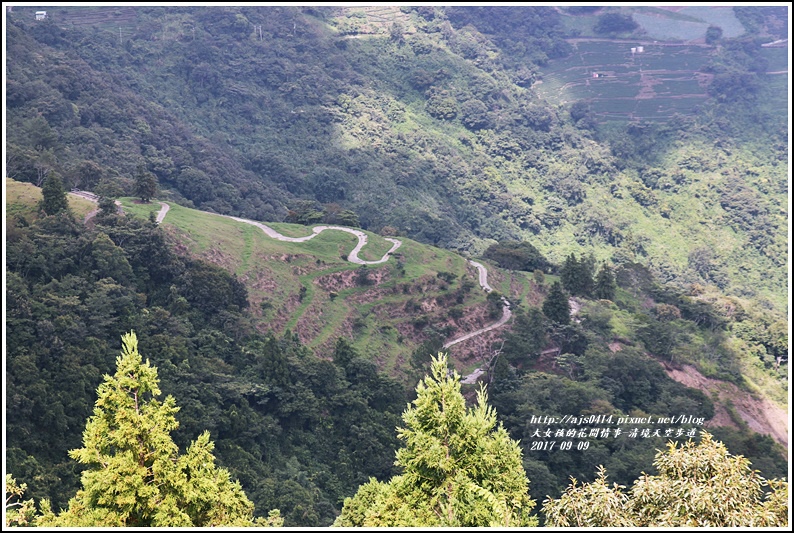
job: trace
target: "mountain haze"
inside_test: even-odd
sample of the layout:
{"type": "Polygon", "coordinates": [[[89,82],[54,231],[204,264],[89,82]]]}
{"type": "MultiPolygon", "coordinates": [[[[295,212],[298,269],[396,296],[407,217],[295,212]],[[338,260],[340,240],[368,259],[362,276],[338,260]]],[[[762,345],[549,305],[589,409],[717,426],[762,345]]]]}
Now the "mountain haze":
{"type": "Polygon", "coordinates": [[[218,463],[240,482],[258,517],[279,508],[287,526],[329,526],[359,487],[401,474],[394,462],[400,416],[438,351],[449,351],[449,366],[470,379],[460,387],[471,403],[477,377],[488,385],[488,403],[511,438],[519,441],[532,500],[563,495],[571,477],[590,483],[603,463],[612,481],[629,486],[643,471],[654,474],[653,458],[663,439],[587,438],[579,450],[533,449],[537,417],[685,418],[684,430],[705,426],[735,454],[743,454],[768,478],[784,476],[789,382],[789,171],[787,10],[779,6],[720,8],[452,6],[16,7],[6,13],[6,381],[8,469],[35,498],[63,508],[77,490],[82,469],[66,453],[77,448],[103,375],[112,373],[122,334],[135,330],[142,352],[158,369],[162,390],[180,404],[173,440],[181,449],[208,430],[218,463]],[[275,240],[252,221],[297,239],[319,225],[355,228],[368,238],[358,257],[375,264],[354,264],[349,257],[359,237],[332,230],[300,243],[275,240]],[[42,194],[57,199],[72,188],[97,194],[99,205],[73,195],[54,214],[43,208],[42,194]],[[504,318],[507,324],[445,349],[454,340],[504,318]],[[151,203],[138,200],[147,181],[158,183],[151,203]],[[485,268],[492,291],[483,290],[474,261],[485,268]],[[161,201],[171,207],[161,222],[154,219],[161,201]],[[769,421],[755,424],[756,409],[765,409],[769,421]]]}

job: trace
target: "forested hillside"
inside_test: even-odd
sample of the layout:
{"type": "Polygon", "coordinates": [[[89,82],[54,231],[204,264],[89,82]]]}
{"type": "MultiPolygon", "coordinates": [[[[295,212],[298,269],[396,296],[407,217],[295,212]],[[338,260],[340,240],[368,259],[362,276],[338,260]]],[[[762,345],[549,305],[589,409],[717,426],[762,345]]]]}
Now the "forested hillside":
{"type": "MultiPolygon", "coordinates": [[[[38,183],[50,167],[62,173],[71,186],[130,193],[130,181],[140,163],[156,175],[164,188],[204,209],[268,220],[282,220],[304,200],[312,200],[316,209],[335,202],[357,213],[363,228],[377,231],[386,225],[423,242],[479,254],[493,241],[528,239],[557,262],[573,251],[592,249],[599,259],[641,259],[666,281],[717,284],[739,297],[758,296],[783,310],[787,178],[785,115],[764,107],[763,61],[759,42],[750,38],[716,49],[710,67],[716,97],[697,118],[680,117],[666,124],[637,124],[612,135],[596,129],[585,104],[550,107],[536,97],[531,83],[539,79],[539,67],[571,50],[562,37],[559,13],[550,8],[452,9],[409,9],[415,33],[378,36],[340,34],[333,8],[280,8],[202,9],[135,8],[134,23],[112,32],[105,26],[68,24],[54,10],[46,21],[35,22],[23,12],[9,14],[8,92],[9,174],[16,179],[38,183]]],[[[80,20],[80,10],[72,7],[67,21],[80,20]]]]}
{"type": "MultiPolygon", "coordinates": [[[[698,105],[649,120],[611,121],[596,99],[554,102],[539,95],[561,61],[584,53],[578,39],[643,39],[642,21],[659,13],[619,8],[580,11],[547,7],[58,7],[38,22],[29,6],[6,13],[6,177],[6,225],[7,465],[36,501],[48,497],[57,511],[78,489],[81,469],[66,453],[77,448],[104,374],[113,374],[121,334],[135,330],[141,351],[159,369],[160,387],[180,404],[174,441],[181,449],[209,430],[219,464],[238,480],[260,517],[277,508],[288,526],[331,525],[345,502],[373,477],[381,483],[402,472],[394,463],[400,415],[443,342],[500,317],[502,295],[511,302],[512,321],[471,346],[448,350],[457,368],[482,366],[490,403],[510,437],[519,441],[532,500],[562,496],[571,477],[596,481],[597,465],[605,465],[612,481],[628,486],[642,471],[651,472],[660,439],[588,438],[580,450],[533,449],[533,416],[689,417],[718,420],[709,430],[735,454],[745,454],[767,478],[785,476],[782,439],[761,434],[735,402],[685,386],[669,376],[693,371],[784,407],[788,396],[788,128],[776,55],[763,45],[782,37],[780,10],[736,8],[724,35],[692,13],[674,15],[710,30],[698,44],[698,105]],[[308,248],[271,245],[253,226],[216,225],[194,209],[272,223],[337,224],[366,229],[378,257],[386,250],[375,234],[405,239],[402,252],[375,269],[349,265],[342,236],[308,248]],[[146,179],[153,197],[175,207],[160,227],[148,215],[158,204],[134,204],[146,179]],[[99,214],[83,223],[92,207],[62,193],[74,187],[102,196],[99,214]],[[486,264],[495,291],[487,296],[477,288],[469,257],[486,264]],[[128,214],[118,213],[109,198],[120,198],[128,214]]],[[[281,230],[298,236],[303,228],[280,224],[281,230]]],[[[647,103],[663,91],[632,97],[647,103]]],[[[475,389],[462,385],[469,401],[475,389]]]]}

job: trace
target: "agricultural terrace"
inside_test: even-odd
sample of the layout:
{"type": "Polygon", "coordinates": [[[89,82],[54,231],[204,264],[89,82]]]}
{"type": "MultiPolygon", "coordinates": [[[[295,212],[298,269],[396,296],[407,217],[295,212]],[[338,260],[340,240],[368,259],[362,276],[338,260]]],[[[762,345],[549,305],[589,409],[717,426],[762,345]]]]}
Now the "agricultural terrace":
{"type": "Polygon", "coordinates": [[[551,62],[542,72],[542,80],[534,86],[540,97],[557,104],[571,103],[580,100],[588,101],[594,113],[603,120],[630,120],[667,121],[673,114],[692,115],[693,108],[705,100],[709,76],[698,71],[708,60],[709,49],[701,46],[633,41],[610,42],[570,39],[576,51],[567,58],[551,62]]]}

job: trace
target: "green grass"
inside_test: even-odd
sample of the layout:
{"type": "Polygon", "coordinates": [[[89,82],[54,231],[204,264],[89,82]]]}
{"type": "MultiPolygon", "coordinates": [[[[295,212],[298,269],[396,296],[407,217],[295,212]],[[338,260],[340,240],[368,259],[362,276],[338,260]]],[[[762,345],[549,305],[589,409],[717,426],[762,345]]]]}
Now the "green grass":
{"type": "Polygon", "coordinates": [[[285,236],[299,238],[313,234],[311,228],[312,227],[300,225],[287,223],[267,222],[262,222],[266,225],[272,228],[285,236]]]}
{"type": "MultiPolygon", "coordinates": [[[[38,204],[42,198],[41,189],[30,183],[17,181],[6,177],[5,186],[6,218],[11,219],[17,216],[24,217],[29,223],[38,218],[38,204]]],[[[90,212],[97,208],[96,204],[83,198],[67,194],[67,200],[70,208],[75,217],[81,220],[90,212]]]]}
{"type": "Polygon", "coordinates": [[[555,104],[571,103],[580,100],[588,100],[594,112],[605,120],[627,120],[633,118],[661,121],[668,120],[674,113],[689,114],[694,106],[703,102],[707,96],[704,88],[698,84],[696,74],[707,60],[710,49],[697,46],[665,46],[648,44],[644,45],[644,52],[632,55],[630,49],[637,46],[636,42],[617,43],[597,42],[577,42],[575,52],[569,57],[551,62],[542,71],[542,83],[535,87],[539,96],[555,104]],[[654,95],[651,99],[635,99],[640,95],[643,83],[649,83],[654,95]],[[594,72],[600,74],[599,78],[591,77],[594,72]]]}
{"type": "Polygon", "coordinates": [[[694,22],[703,22],[701,19],[685,14],[680,11],[673,11],[665,9],[653,7],[637,7],[635,8],[628,8],[633,14],[656,15],[672,20],[694,22]]]}
{"type": "Polygon", "coordinates": [[[744,28],[735,16],[731,7],[702,6],[691,6],[677,11],[673,11],[650,7],[632,8],[634,20],[640,25],[641,29],[649,39],[660,40],[676,40],[687,41],[703,39],[709,26],[714,25],[722,28],[724,37],[729,38],[737,37],[744,33],[744,28]]]}
{"type": "MultiPolygon", "coordinates": [[[[154,212],[156,214],[162,208],[155,200],[148,203],[137,203],[140,201],[136,198],[128,197],[123,197],[118,200],[122,203],[122,207],[125,212],[144,218],[148,218],[150,212],[154,212]]],[[[174,211],[169,212],[169,216],[174,215],[174,211]]],[[[175,205],[169,204],[173,207],[180,207],[175,205]]]]}
{"type": "MultiPolygon", "coordinates": [[[[415,347],[427,337],[411,325],[419,315],[428,314],[429,325],[447,320],[447,309],[442,305],[430,312],[405,311],[409,299],[422,303],[455,291],[466,278],[475,284],[460,306],[465,309],[484,305],[485,294],[478,285],[476,273],[464,258],[454,253],[401,237],[402,245],[386,263],[363,267],[373,274],[384,273],[384,280],[376,286],[359,286],[344,273],[363,268],[342,259],[357,243],[357,237],[344,232],[328,230],[303,243],[282,242],[271,238],[257,227],[228,218],[172,204],[162,226],[171,240],[180,243],[190,254],[213,262],[236,274],[247,286],[253,315],[268,329],[280,334],[288,330],[298,333],[303,342],[323,356],[329,356],[339,335],[350,337],[352,323],[357,322],[358,327],[352,330],[353,345],[363,354],[376,360],[383,369],[399,377],[415,347]],[[441,271],[450,272],[457,277],[446,289],[437,275],[441,271]],[[398,342],[401,326],[406,335],[398,342]],[[339,289],[331,290],[333,283],[341,284],[339,289]],[[302,287],[306,288],[301,302],[299,297],[302,287]],[[398,262],[403,265],[403,272],[397,266],[398,262]]],[[[365,260],[379,260],[393,244],[377,234],[367,232],[369,242],[360,255],[365,260]]],[[[159,203],[138,204],[131,198],[121,198],[122,205],[126,213],[145,218],[160,209],[159,203]]],[[[267,222],[269,226],[285,235],[297,237],[311,235],[311,228],[299,225],[267,222]]],[[[531,290],[530,283],[523,283],[522,295],[531,290]]],[[[500,276],[489,266],[494,278],[500,276]]]]}
{"type": "Polygon", "coordinates": [[[10,178],[6,177],[5,183],[6,219],[12,219],[17,216],[23,217],[29,221],[34,220],[37,216],[37,205],[42,199],[41,189],[31,184],[22,182],[18,182],[10,178]]]}
{"type": "Polygon", "coordinates": [[[574,35],[582,37],[596,36],[593,28],[599,17],[595,15],[574,16],[565,14],[560,18],[567,35],[574,35]]]}
{"type": "Polygon", "coordinates": [[[698,6],[688,6],[677,13],[690,16],[703,20],[706,24],[718,26],[723,29],[723,37],[728,38],[733,38],[741,35],[746,31],[735,15],[732,7],[698,6]]]}
{"type": "MultiPolygon", "coordinates": [[[[788,70],[788,47],[767,47],[761,49],[759,53],[763,57],[768,61],[767,71],[773,72],[774,71],[781,71],[788,70]]],[[[783,76],[781,77],[784,79],[787,77],[783,76]]]]}
{"type": "Polygon", "coordinates": [[[639,13],[635,13],[632,18],[647,32],[648,38],[656,40],[675,41],[688,41],[703,38],[708,27],[708,23],[680,20],[639,13]]]}

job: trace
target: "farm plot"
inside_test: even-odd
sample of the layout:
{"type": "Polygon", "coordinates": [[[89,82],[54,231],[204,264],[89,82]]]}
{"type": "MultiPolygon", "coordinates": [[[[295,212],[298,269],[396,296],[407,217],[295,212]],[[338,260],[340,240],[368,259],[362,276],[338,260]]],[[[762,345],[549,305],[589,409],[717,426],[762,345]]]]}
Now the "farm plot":
{"type": "Polygon", "coordinates": [[[788,47],[765,47],[760,50],[760,55],[767,60],[768,63],[766,71],[770,72],[788,71],[788,47]]]}
{"type": "Polygon", "coordinates": [[[769,77],[766,89],[761,96],[769,109],[781,110],[784,118],[786,111],[791,103],[788,96],[789,92],[788,77],[785,75],[774,75],[769,77]]]}
{"type": "Polygon", "coordinates": [[[411,23],[410,15],[401,11],[399,7],[393,6],[357,6],[355,7],[345,7],[340,9],[339,15],[332,19],[333,23],[339,28],[347,33],[371,35],[381,35],[386,34],[393,23],[402,23],[404,33],[415,33],[416,29],[411,23]]]}
{"type": "Polygon", "coordinates": [[[703,89],[696,80],[688,79],[660,79],[658,84],[652,87],[656,97],[680,97],[684,95],[702,95],[704,98],[703,89]]]}
{"type": "Polygon", "coordinates": [[[110,7],[67,6],[59,7],[53,11],[54,20],[59,24],[80,26],[91,25],[107,31],[118,31],[119,27],[126,29],[133,29],[137,21],[137,15],[134,7],[126,7],[118,6],[110,7]]]}
{"type": "Polygon", "coordinates": [[[673,46],[645,45],[643,54],[635,54],[633,63],[644,70],[671,70],[694,71],[700,69],[708,60],[708,50],[701,47],[693,46],[673,46]]]}
{"type": "Polygon", "coordinates": [[[634,20],[641,26],[648,38],[656,40],[695,41],[704,41],[706,31],[710,25],[722,27],[724,37],[729,38],[736,37],[744,33],[744,28],[735,16],[732,7],[693,6],[681,9],[674,12],[670,11],[639,9],[633,15],[634,20]]]}
{"type": "Polygon", "coordinates": [[[665,121],[675,113],[690,114],[694,106],[704,101],[707,96],[699,69],[708,59],[709,49],[701,46],[641,44],[630,42],[578,41],[573,54],[567,58],[552,62],[542,72],[542,83],[534,86],[539,96],[557,104],[563,104],[581,100],[589,101],[595,114],[603,120],[616,120],[639,119],[665,121]]]}

